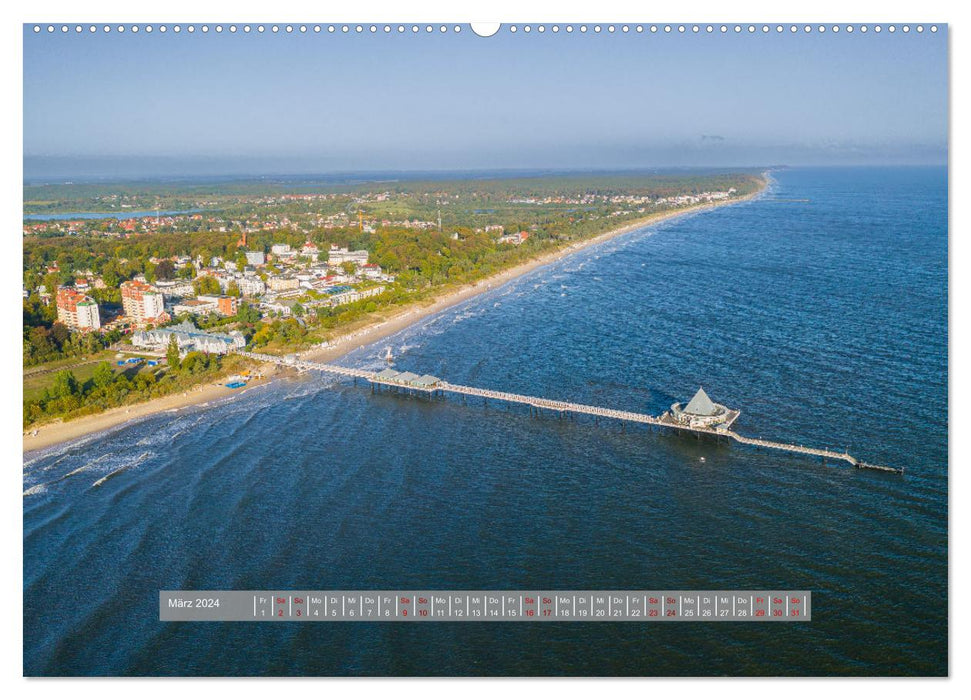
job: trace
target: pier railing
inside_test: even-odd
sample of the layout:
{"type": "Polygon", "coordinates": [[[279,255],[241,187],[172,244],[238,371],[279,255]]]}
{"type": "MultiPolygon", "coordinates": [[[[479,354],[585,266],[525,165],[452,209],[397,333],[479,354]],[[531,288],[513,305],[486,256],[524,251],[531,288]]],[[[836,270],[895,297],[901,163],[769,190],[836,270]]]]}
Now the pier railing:
{"type": "Polygon", "coordinates": [[[280,356],[258,353],[239,351],[239,355],[255,360],[294,368],[303,371],[316,371],[365,380],[377,386],[386,386],[425,394],[450,393],[518,404],[560,413],[580,414],[648,425],[717,438],[723,437],[749,446],[845,462],[857,468],[897,473],[902,474],[904,470],[900,468],[870,464],[856,458],[848,453],[744,436],[730,429],[731,422],[721,427],[692,426],[677,422],[667,414],[661,416],[532,396],[455,384],[439,380],[432,384],[419,385],[381,376],[377,372],[303,360],[292,356],[280,356]]]}

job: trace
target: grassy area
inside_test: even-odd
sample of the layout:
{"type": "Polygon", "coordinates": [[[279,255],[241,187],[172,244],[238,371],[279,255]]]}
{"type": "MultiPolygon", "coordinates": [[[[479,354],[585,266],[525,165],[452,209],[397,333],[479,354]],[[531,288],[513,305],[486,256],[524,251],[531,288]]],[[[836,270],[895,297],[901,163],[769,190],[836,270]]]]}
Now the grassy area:
{"type": "MultiPolygon", "coordinates": [[[[75,388],[66,393],[62,391],[47,398],[43,398],[43,391],[47,384],[33,387],[34,400],[28,396],[25,402],[24,427],[39,425],[55,420],[68,420],[101,412],[107,409],[138,403],[155,398],[185,391],[201,384],[221,381],[226,377],[252,367],[253,363],[245,358],[233,355],[218,358],[219,366],[214,366],[200,353],[191,353],[185,357],[181,370],[173,371],[166,367],[164,361],[156,367],[149,367],[145,364],[121,366],[112,358],[113,380],[98,387],[90,380],[98,363],[87,363],[83,374],[79,369],[75,374],[77,381],[75,388]],[[196,361],[188,368],[184,364],[194,357],[196,361]]],[[[51,384],[56,373],[45,375],[51,384]]]]}
{"type": "Polygon", "coordinates": [[[103,360],[111,360],[114,353],[109,350],[104,350],[93,354],[82,357],[68,357],[37,365],[35,365],[25,368],[23,372],[25,378],[52,373],[58,370],[72,368],[83,364],[99,362],[103,360]]]}
{"type": "Polygon", "coordinates": [[[109,362],[112,366],[116,375],[126,373],[130,379],[140,372],[147,371],[156,372],[160,367],[148,367],[145,362],[138,365],[117,366],[116,352],[109,350],[104,351],[90,356],[83,360],[79,358],[68,358],[32,367],[24,374],[23,383],[24,401],[32,401],[40,399],[45,389],[52,386],[58,370],[68,369],[72,372],[78,382],[82,384],[90,379],[99,363],[103,361],[109,362]]]}

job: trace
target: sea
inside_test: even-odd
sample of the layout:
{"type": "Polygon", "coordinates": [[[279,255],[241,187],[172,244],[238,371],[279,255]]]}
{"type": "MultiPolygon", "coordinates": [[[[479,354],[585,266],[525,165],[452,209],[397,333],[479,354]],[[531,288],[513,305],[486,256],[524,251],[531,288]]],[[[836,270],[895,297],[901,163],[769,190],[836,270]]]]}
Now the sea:
{"type": "Polygon", "coordinates": [[[948,257],[946,168],[778,169],[760,198],[644,227],[547,265],[338,360],[346,366],[379,369],[390,346],[395,368],[469,385],[658,414],[703,388],[716,401],[741,410],[735,429],[742,434],[843,450],[870,462],[906,468],[903,476],[859,470],[843,464],[588,419],[565,420],[491,402],[411,398],[312,373],[248,389],[224,402],[164,414],[23,458],[24,672],[27,676],[228,675],[940,676],[948,673],[948,257]],[[363,590],[811,590],[813,620],[799,623],[379,623],[159,622],[158,594],[160,590],[363,590]]]}

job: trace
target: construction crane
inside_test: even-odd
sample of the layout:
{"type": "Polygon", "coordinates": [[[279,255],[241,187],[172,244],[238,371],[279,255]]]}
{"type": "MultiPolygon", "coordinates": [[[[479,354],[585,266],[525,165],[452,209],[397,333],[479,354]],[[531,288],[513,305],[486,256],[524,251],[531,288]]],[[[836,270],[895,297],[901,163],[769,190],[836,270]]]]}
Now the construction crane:
{"type": "Polygon", "coordinates": [[[359,202],[355,201],[351,201],[344,210],[349,219],[353,215],[353,211],[356,207],[357,211],[359,230],[363,233],[363,210],[358,206],[359,202]]]}

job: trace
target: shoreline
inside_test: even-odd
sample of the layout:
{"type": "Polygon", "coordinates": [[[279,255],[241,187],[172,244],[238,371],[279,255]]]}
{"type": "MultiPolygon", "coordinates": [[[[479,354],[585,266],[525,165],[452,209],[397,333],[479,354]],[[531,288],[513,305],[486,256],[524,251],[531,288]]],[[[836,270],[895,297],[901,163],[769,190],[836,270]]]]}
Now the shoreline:
{"type": "Polygon", "coordinates": [[[159,397],[138,403],[116,407],[100,413],[85,416],[66,422],[52,422],[23,433],[23,455],[45,449],[118,427],[138,419],[166,412],[176,412],[181,409],[204,404],[235,395],[239,395],[252,388],[268,385],[282,373],[278,368],[266,367],[263,378],[251,380],[244,389],[231,389],[215,382],[200,385],[186,391],[159,397]]]}
{"type": "MultiPolygon", "coordinates": [[[[529,272],[562,259],[580,251],[642,228],[690,214],[749,201],[764,193],[769,185],[769,179],[763,174],[763,186],[755,193],[725,202],[714,202],[645,217],[557,250],[552,251],[478,281],[447,293],[434,300],[410,304],[387,318],[340,337],[324,345],[301,351],[298,355],[305,359],[326,362],[335,360],[358,348],[377,342],[431,316],[498,287],[529,272]]],[[[182,393],[160,397],[145,402],[114,408],[99,414],[84,416],[68,422],[52,422],[23,433],[23,454],[45,449],[126,424],[135,419],[206,403],[242,392],[216,384],[206,384],[182,393]]],[[[264,378],[250,382],[246,389],[271,383],[281,373],[276,365],[263,367],[264,378]]]]}

